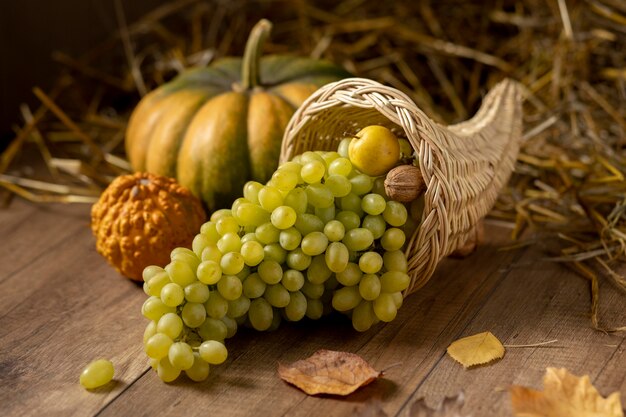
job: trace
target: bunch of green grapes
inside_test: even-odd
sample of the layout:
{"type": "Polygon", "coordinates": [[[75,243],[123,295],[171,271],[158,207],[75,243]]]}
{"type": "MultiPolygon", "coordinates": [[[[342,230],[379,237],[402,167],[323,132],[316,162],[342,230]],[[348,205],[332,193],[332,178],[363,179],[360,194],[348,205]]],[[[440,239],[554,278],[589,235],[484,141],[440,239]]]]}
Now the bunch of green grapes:
{"type": "Polygon", "coordinates": [[[222,363],[228,355],[223,340],[234,335],[238,325],[246,325],[260,331],[276,329],[282,320],[298,321],[304,318],[317,319],[333,310],[348,314],[356,331],[365,331],[379,321],[389,322],[394,319],[403,299],[402,292],[409,287],[407,260],[402,250],[406,240],[402,227],[407,223],[408,211],[402,203],[389,201],[384,191],[383,177],[374,178],[358,172],[347,157],[347,142],[343,141],[336,152],[306,152],[281,165],[266,185],[252,181],[245,185],[242,198],[236,199],[231,208],[215,211],[193,241],[192,250],[177,247],[171,254],[171,263],[164,268],[149,266],[144,272],[144,290],[150,296],[143,306],[143,315],[150,320],[144,336],[144,348],[162,380],[173,381],[183,370],[193,381],[207,378],[210,364],[222,363]]]}

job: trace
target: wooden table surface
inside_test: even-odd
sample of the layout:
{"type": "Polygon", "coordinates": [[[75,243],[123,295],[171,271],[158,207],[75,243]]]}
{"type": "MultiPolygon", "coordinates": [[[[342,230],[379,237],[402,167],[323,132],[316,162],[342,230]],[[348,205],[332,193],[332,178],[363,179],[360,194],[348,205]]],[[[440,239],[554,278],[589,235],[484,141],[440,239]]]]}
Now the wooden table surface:
{"type": "MultiPolygon", "coordinates": [[[[487,243],[466,260],[444,260],[427,286],[406,300],[395,322],[378,325],[364,334],[353,331],[349,322],[338,319],[282,325],[279,330],[265,334],[243,329],[228,344],[230,356],[225,365],[213,367],[208,381],[195,384],[183,378],[171,384],[163,384],[149,367],[140,342],[146,322],[139,312],[145,296],[140,287],[118,275],[96,252],[89,227],[89,207],[85,205],[33,205],[17,199],[6,209],[0,212],[0,416],[46,415],[151,416],[161,415],[216,416],[339,416],[363,413],[367,408],[382,407],[382,416],[406,415],[414,401],[423,396],[430,407],[462,390],[465,395],[465,411],[475,416],[512,416],[507,386],[517,384],[541,388],[545,367],[565,367],[576,375],[588,374],[603,395],[618,391],[626,398],[626,362],[624,334],[606,334],[590,329],[588,282],[558,264],[542,261],[542,254],[533,246],[515,251],[497,250],[508,242],[509,229],[487,225],[487,243]],[[389,368],[383,378],[345,398],[309,397],[277,378],[277,362],[289,363],[306,357],[321,348],[354,352],[366,359],[377,369],[389,368]],[[500,362],[466,371],[446,354],[446,347],[457,338],[488,330],[506,344],[530,344],[555,339],[559,341],[546,347],[509,348],[500,362]],[[112,359],[116,372],[114,382],[92,393],[85,390],[77,383],[80,372],[89,361],[102,357],[112,359]]],[[[602,285],[603,298],[601,312],[607,326],[626,325],[625,298],[607,283],[602,285]]]]}

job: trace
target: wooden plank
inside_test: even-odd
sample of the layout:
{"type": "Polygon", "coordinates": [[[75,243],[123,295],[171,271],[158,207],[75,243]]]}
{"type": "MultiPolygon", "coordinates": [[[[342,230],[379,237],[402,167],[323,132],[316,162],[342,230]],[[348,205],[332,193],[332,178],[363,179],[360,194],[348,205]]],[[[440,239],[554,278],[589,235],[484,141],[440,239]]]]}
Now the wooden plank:
{"type": "MultiPolygon", "coordinates": [[[[56,246],[47,249],[26,266],[0,283],[0,414],[5,416],[42,415],[93,415],[106,403],[117,396],[147,369],[141,346],[142,324],[139,311],[145,295],[137,285],[118,275],[95,251],[90,231],[85,225],[84,216],[70,220],[65,226],[75,225],[74,233],[68,232],[56,246]],[[114,362],[116,370],[115,382],[94,393],[87,392],[78,383],[80,372],[87,363],[101,357],[109,358],[114,362]]],[[[36,238],[53,242],[53,233],[58,233],[57,226],[50,223],[48,229],[36,232],[36,238]]],[[[0,263],[10,261],[11,252],[3,252],[0,263]]],[[[50,215],[62,223],[64,215],[56,212],[50,215]]],[[[15,235],[9,244],[17,244],[15,235]]]]}
{"type": "MultiPolygon", "coordinates": [[[[523,348],[509,348],[501,361],[492,365],[466,370],[447,355],[443,355],[438,364],[407,402],[405,411],[416,398],[424,397],[431,406],[439,404],[445,396],[457,395],[462,389],[465,393],[466,403],[465,409],[475,415],[511,415],[509,394],[506,390],[512,383],[541,389],[543,376],[547,367],[563,367],[577,375],[589,375],[602,393],[607,394],[619,390],[623,399],[626,394],[624,379],[626,374],[626,362],[624,358],[624,333],[609,335],[592,329],[589,317],[589,297],[588,282],[556,263],[536,261],[542,257],[538,249],[531,249],[515,265],[468,326],[451,340],[485,331],[491,331],[506,345],[530,344],[558,339],[557,343],[545,347],[523,348]]],[[[609,325],[623,325],[626,321],[626,312],[623,295],[607,285],[603,289],[603,305],[612,312],[605,311],[604,317],[612,319],[609,325]]]]}
{"type": "MultiPolygon", "coordinates": [[[[226,416],[251,415],[344,415],[353,411],[355,405],[374,395],[384,400],[383,407],[389,415],[395,414],[435,364],[449,339],[467,325],[474,311],[492,291],[499,281],[502,270],[520,254],[497,251],[497,246],[484,246],[472,258],[462,261],[446,260],[426,287],[406,301],[395,321],[361,334],[355,332],[347,321],[332,322],[328,320],[284,326],[275,332],[260,335],[250,331],[242,331],[228,344],[231,356],[224,365],[213,368],[211,376],[204,383],[196,384],[183,379],[172,384],[163,384],[153,372],[148,372],[101,412],[101,416],[147,414],[172,415],[202,415],[213,412],[226,416]],[[389,369],[386,377],[346,399],[310,397],[279,380],[276,371],[277,361],[288,363],[305,357],[321,348],[357,352],[379,369],[401,362],[402,366],[389,369]]],[[[509,232],[490,228],[492,242],[502,241],[509,232]]]]}

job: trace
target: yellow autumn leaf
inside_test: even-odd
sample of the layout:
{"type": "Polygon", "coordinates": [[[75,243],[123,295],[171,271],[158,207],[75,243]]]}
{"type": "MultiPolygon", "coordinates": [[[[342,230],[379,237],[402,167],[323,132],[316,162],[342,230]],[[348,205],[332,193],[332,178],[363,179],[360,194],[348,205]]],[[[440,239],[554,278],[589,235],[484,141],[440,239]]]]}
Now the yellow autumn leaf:
{"type": "Polygon", "coordinates": [[[543,379],[544,385],[544,391],[539,391],[521,386],[514,385],[510,389],[512,407],[517,417],[624,417],[619,392],[615,392],[606,398],[602,397],[590,381],[589,376],[578,377],[570,373],[565,369],[547,368],[543,379]]]}
{"type": "Polygon", "coordinates": [[[447,349],[447,353],[454,359],[460,363],[466,368],[477,365],[484,364],[503,357],[505,352],[504,346],[490,331],[477,334],[462,338],[452,343],[447,349]]]}

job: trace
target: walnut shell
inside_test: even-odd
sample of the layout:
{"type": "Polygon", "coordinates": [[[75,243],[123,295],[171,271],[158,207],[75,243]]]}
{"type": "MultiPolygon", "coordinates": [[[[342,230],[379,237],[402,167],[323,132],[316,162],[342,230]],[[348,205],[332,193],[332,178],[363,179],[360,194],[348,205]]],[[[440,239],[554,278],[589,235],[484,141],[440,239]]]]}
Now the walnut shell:
{"type": "Polygon", "coordinates": [[[96,240],[96,249],[113,266],[122,274],[136,281],[142,281],[142,270],[149,265],[163,266],[169,262],[171,250],[177,247],[190,247],[193,239],[206,219],[205,213],[201,203],[190,191],[180,185],[173,179],[147,173],[137,173],[116,178],[102,194],[98,202],[91,209],[91,227],[96,240]]]}
{"type": "Polygon", "coordinates": [[[411,202],[421,195],[425,191],[426,187],[419,168],[412,165],[401,165],[390,170],[387,174],[384,183],[384,187],[387,194],[392,200],[403,202],[411,202]]]}

